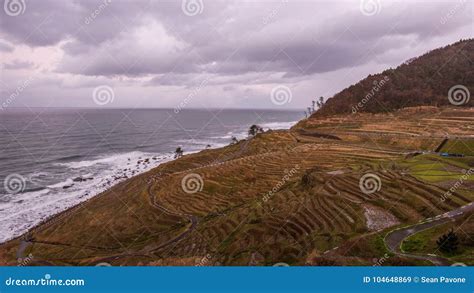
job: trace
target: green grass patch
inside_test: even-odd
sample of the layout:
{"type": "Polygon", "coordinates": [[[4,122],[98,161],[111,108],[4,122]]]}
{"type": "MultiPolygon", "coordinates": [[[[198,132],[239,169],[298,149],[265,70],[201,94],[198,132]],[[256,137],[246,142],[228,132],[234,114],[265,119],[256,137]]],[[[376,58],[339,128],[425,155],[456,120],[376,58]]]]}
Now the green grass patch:
{"type": "Polygon", "coordinates": [[[474,139],[459,139],[455,140],[448,140],[448,141],[443,147],[441,151],[442,152],[452,153],[457,154],[463,154],[466,156],[474,156],[474,139]]]}
{"type": "MultiPolygon", "coordinates": [[[[456,224],[451,223],[447,223],[442,225],[431,228],[420,232],[405,239],[402,243],[401,247],[403,251],[407,253],[422,254],[434,254],[460,261],[465,262],[465,260],[473,257],[474,247],[468,246],[461,242],[459,246],[457,251],[452,253],[445,253],[439,250],[438,249],[436,241],[438,240],[440,236],[446,233],[451,229],[455,229],[453,230],[456,231],[456,224]]],[[[457,231],[458,238],[464,232],[457,231]]]]}
{"type": "MultiPolygon", "coordinates": [[[[421,155],[405,160],[400,161],[399,165],[409,170],[411,175],[421,180],[429,182],[438,182],[458,180],[464,175],[463,171],[468,170],[473,160],[469,158],[447,158],[432,154],[427,154],[425,155],[421,155]]],[[[474,182],[474,176],[470,176],[466,179],[474,182]]]]}

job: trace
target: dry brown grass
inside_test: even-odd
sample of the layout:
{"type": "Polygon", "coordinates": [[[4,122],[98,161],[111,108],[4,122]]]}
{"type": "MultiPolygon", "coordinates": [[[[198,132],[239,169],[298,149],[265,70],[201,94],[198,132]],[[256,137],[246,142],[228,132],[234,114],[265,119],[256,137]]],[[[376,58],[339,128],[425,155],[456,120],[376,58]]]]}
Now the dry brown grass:
{"type": "MultiPolygon", "coordinates": [[[[472,130],[465,125],[474,113],[472,109],[459,110],[430,108],[399,111],[390,116],[366,114],[320,120],[311,119],[303,121],[290,131],[274,131],[259,135],[253,139],[220,149],[202,151],[162,165],[155,169],[119,184],[81,206],[65,213],[54,221],[30,232],[35,241],[25,251],[34,255],[36,264],[91,265],[101,262],[108,262],[114,265],[192,265],[204,256],[212,255],[212,264],[235,265],[269,265],[279,262],[304,265],[310,258],[312,264],[367,264],[367,260],[341,253],[327,257],[321,256],[324,252],[337,246],[343,246],[360,237],[371,233],[367,227],[363,206],[368,204],[391,213],[402,223],[413,222],[442,213],[471,201],[459,192],[443,203],[439,197],[447,188],[423,182],[409,175],[398,164],[409,152],[435,149],[445,132],[455,136],[472,135],[472,130]],[[364,194],[359,187],[360,176],[371,172],[381,178],[382,188],[373,194],[364,194]],[[182,191],[181,180],[189,173],[199,174],[203,179],[204,185],[202,191],[192,194],[182,191]],[[330,139],[301,134],[300,129],[339,136],[341,140],[330,139]]],[[[17,239],[0,246],[0,262],[13,266],[19,243],[17,239]]],[[[381,251],[369,248],[367,253],[377,255],[381,251]]]]}

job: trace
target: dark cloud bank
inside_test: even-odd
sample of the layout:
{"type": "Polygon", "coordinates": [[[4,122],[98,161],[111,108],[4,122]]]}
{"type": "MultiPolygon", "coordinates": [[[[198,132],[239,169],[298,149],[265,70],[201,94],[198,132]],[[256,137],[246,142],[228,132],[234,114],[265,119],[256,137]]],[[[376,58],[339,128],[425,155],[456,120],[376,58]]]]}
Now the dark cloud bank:
{"type": "Polygon", "coordinates": [[[2,12],[0,23],[0,52],[2,56],[2,100],[19,82],[34,74],[35,80],[22,96],[22,103],[34,106],[48,105],[59,106],[93,106],[90,95],[95,86],[106,84],[114,88],[117,97],[115,106],[130,106],[171,107],[178,104],[205,81],[190,106],[245,107],[275,107],[268,98],[273,87],[280,85],[288,86],[293,92],[292,104],[285,106],[295,108],[304,107],[313,96],[329,96],[369,74],[400,63],[427,50],[473,36],[473,3],[466,1],[411,1],[401,2],[373,1],[375,11],[365,11],[360,1],[190,1],[117,1],[27,1],[24,13],[17,16],[11,16],[2,12]],[[191,4],[197,4],[197,12],[188,10],[191,4]]]}

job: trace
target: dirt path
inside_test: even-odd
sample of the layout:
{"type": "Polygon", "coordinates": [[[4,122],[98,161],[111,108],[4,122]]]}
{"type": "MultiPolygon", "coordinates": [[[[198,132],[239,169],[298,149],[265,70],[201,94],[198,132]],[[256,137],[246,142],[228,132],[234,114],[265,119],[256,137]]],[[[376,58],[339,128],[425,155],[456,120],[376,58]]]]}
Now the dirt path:
{"type": "Polygon", "coordinates": [[[189,234],[196,228],[199,223],[199,219],[196,216],[182,213],[173,212],[158,204],[156,199],[153,195],[151,191],[152,187],[151,183],[147,190],[148,195],[151,205],[166,214],[186,218],[190,223],[189,227],[184,231],[177,236],[170,240],[164,243],[159,245],[156,247],[147,249],[148,252],[153,252],[161,249],[171,245],[179,241],[184,238],[189,234]]]}
{"type": "Polygon", "coordinates": [[[387,247],[393,253],[401,256],[430,261],[433,265],[442,266],[447,266],[452,263],[446,258],[433,255],[424,255],[404,253],[401,249],[402,242],[407,238],[417,233],[443,224],[456,219],[469,212],[474,211],[474,202],[461,207],[433,218],[429,218],[420,223],[392,231],[387,234],[384,240],[387,247]]]}

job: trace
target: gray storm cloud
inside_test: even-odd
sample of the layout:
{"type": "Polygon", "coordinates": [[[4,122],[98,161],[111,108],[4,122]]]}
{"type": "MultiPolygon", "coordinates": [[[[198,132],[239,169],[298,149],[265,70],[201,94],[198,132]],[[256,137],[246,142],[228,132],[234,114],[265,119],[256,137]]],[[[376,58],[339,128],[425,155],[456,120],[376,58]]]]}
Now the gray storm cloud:
{"type": "Polygon", "coordinates": [[[249,106],[249,99],[258,107],[272,107],[267,94],[278,84],[287,85],[294,93],[292,108],[305,107],[313,96],[329,96],[369,74],[391,67],[426,51],[473,35],[473,3],[466,1],[371,1],[379,6],[374,14],[363,11],[360,1],[197,1],[203,5],[197,12],[186,11],[181,1],[127,1],[123,0],[75,1],[27,1],[24,13],[15,17],[2,13],[0,21],[0,51],[2,55],[2,95],[8,94],[23,79],[35,74],[35,80],[21,97],[23,104],[34,105],[50,104],[62,106],[90,106],[90,90],[94,84],[107,83],[117,91],[117,106],[132,106],[146,96],[147,105],[155,107],[172,107],[184,97],[205,77],[209,80],[196,98],[201,100],[194,105],[210,104],[223,99],[230,99],[224,104],[234,107],[249,106]],[[238,95],[246,94],[245,102],[240,103],[238,95]]]}

